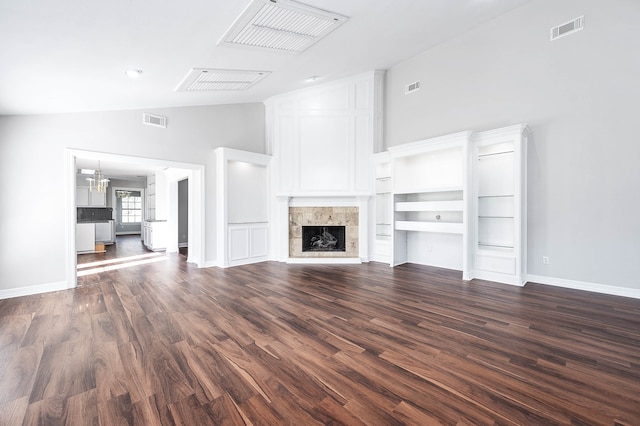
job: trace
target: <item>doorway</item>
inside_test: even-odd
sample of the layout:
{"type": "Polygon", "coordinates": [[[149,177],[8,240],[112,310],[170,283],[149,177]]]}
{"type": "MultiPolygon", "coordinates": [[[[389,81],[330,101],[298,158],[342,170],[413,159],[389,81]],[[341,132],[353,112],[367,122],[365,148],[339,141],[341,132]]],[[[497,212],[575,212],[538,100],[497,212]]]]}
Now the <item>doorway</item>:
{"type": "Polygon", "coordinates": [[[188,239],[189,217],[188,213],[189,197],[189,192],[188,190],[189,182],[188,178],[178,181],[178,246],[179,250],[182,255],[188,255],[188,239]]]}
{"type": "Polygon", "coordinates": [[[67,288],[73,288],[77,286],[77,274],[76,227],[77,221],[76,198],[76,181],[78,164],[88,161],[95,162],[101,161],[103,170],[112,169],[137,175],[159,171],[167,172],[167,187],[165,200],[167,211],[167,224],[170,231],[167,240],[167,253],[177,253],[179,249],[178,244],[178,215],[171,213],[178,210],[179,203],[177,190],[179,181],[186,181],[185,189],[188,197],[186,213],[187,223],[187,240],[189,247],[188,262],[194,263],[199,267],[204,267],[204,165],[121,155],[71,149],[66,149],[67,168],[67,181],[68,195],[66,204],[68,236],[67,243],[67,288]]]}
{"type": "Polygon", "coordinates": [[[142,220],[144,216],[144,190],[140,188],[133,188],[115,187],[113,190],[112,202],[113,208],[113,219],[115,223],[115,236],[136,234],[139,235],[142,233],[142,220]]]}

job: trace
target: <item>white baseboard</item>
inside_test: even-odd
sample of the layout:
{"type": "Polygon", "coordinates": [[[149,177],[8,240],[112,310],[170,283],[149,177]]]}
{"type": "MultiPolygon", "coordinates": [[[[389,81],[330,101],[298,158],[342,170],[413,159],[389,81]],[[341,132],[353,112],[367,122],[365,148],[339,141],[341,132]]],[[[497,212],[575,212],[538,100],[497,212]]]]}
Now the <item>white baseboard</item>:
{"type": "Polygon", "coordinates": [[[554,286],[573,289],[593,292],[611,295],[640,299],[640,289],[636,289],[623,287],[600,284],[580,281],[570,280],[558,278],[542,276],[527,274],[527,281],[537,283],[554,286]]]}
{"type": "Polygon", "coordinates": [[[67,281],[59,281],[59,282],[23,287],[21,287],[10,289],[0,290],[0,299],[6,299],[18,297],[44,293],[57,291],[69,289],[67,281]]]}
{"type": "Polygon", "coordinates": [[[201,267],[203,268],[218,267],[219,265],[217,260],[214,260],[210,261],[206,261],[203,263],[201,267]]]}

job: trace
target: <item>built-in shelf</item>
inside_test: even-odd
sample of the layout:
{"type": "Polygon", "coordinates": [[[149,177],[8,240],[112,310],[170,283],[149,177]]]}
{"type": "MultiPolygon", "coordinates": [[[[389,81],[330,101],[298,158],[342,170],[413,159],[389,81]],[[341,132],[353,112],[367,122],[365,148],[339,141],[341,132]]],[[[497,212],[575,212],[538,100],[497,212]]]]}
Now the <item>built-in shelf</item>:
{"type": "Polygon", "coordinates": [[[391,266],[409,262],[461,270],[466,277],[467,259],[467,190],[468,148],[470,132],[462,132],[454,134],[390,147],[392,178],[392,196],[390,208],[393,216],[393,231],[391,237],[392,255],[391,266]]]}
{"type": "Polygon", "coordinates": [[[398,231],[409,231],[426,232],[441,233],[464,234],[464,227],[462,223],[429,222],[405,221],[395,221],[395,229],[398,231]]]}
{"type": "Polygon", "coordinates": [[[454,201],[419,201],[415,202],[409,201],[400,201],[395,203],[395,210],[398,211],[464,211],[464,204],[463,200],[456,200],[454,201]]]}
{"type": "Polygon", "coordinates": [[[423,188],[415,190],[402,190],[402,189],[394,191],[395,195],[412,194],[438,193],[447,192],[459,192],[463,191],[463,188],[459,186],[454,186],[450,187],[445,187],[423,188]]]}
{"type": "Polygon", "coordinates": [[[478,246],[482,247],[491,248],[509,249],[513,249],[515,247],[512,245],[508,245],[492,243],[479,242],[478,245],[478,246]]]}
{"type": "Polygon", "coordinates": [[[472,233],[470,246],[473,251],[471,270],[471,278],[475,277],[512,284],[522,285],[526,278],[526,261],[525,257],[526,241],[526,143],[529,132],[527,126],[517,125],[475,134],[472,148],[473,166],[472,174],[474,178],[473,193],[472,233]]]}

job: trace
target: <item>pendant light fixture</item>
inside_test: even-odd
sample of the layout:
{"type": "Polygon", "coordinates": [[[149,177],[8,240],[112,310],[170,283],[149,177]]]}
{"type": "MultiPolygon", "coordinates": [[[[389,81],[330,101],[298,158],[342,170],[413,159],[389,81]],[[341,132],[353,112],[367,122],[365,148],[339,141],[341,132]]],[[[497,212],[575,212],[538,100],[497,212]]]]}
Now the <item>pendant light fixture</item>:
{"type": "Polygon", "coordinates": [[[93,176],[85,179],[89,181],[89,185],[90,191],[96,190],[98,192],[105,193],[110,179],[104,177],[101,171],[100,165],[100,161],[98,161],[98,167],[97,171],[95,171],[93,176]]]}

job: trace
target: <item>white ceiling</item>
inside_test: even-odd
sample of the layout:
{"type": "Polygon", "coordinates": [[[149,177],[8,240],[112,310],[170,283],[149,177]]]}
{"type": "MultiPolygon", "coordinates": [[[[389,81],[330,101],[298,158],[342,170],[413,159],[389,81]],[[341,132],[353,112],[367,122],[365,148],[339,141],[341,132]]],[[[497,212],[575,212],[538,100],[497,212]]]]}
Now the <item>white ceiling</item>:
{"type": "Polygon", "coordinates": [[[307,4],[350,17],[346,23],[301,54],[295,55],[219,46],[217,42],[251,0],[174,0],[106,0],[0,0],[0,115],[131,109],[252,102],[260,102],[274,95],[375,69],[384,69],[455,36],[530,0],[302,0],[307,4]],[[272,71],[268,77],[245,92],[178,92],[174,90],[191,68],[207,68],[272,71]],[[135,81],[126,77],[124,71],[131,68],[143,70],[143,75],[135,81]],[[304,81],[313,74],[320,77],[314,84],[304,81]]]}

